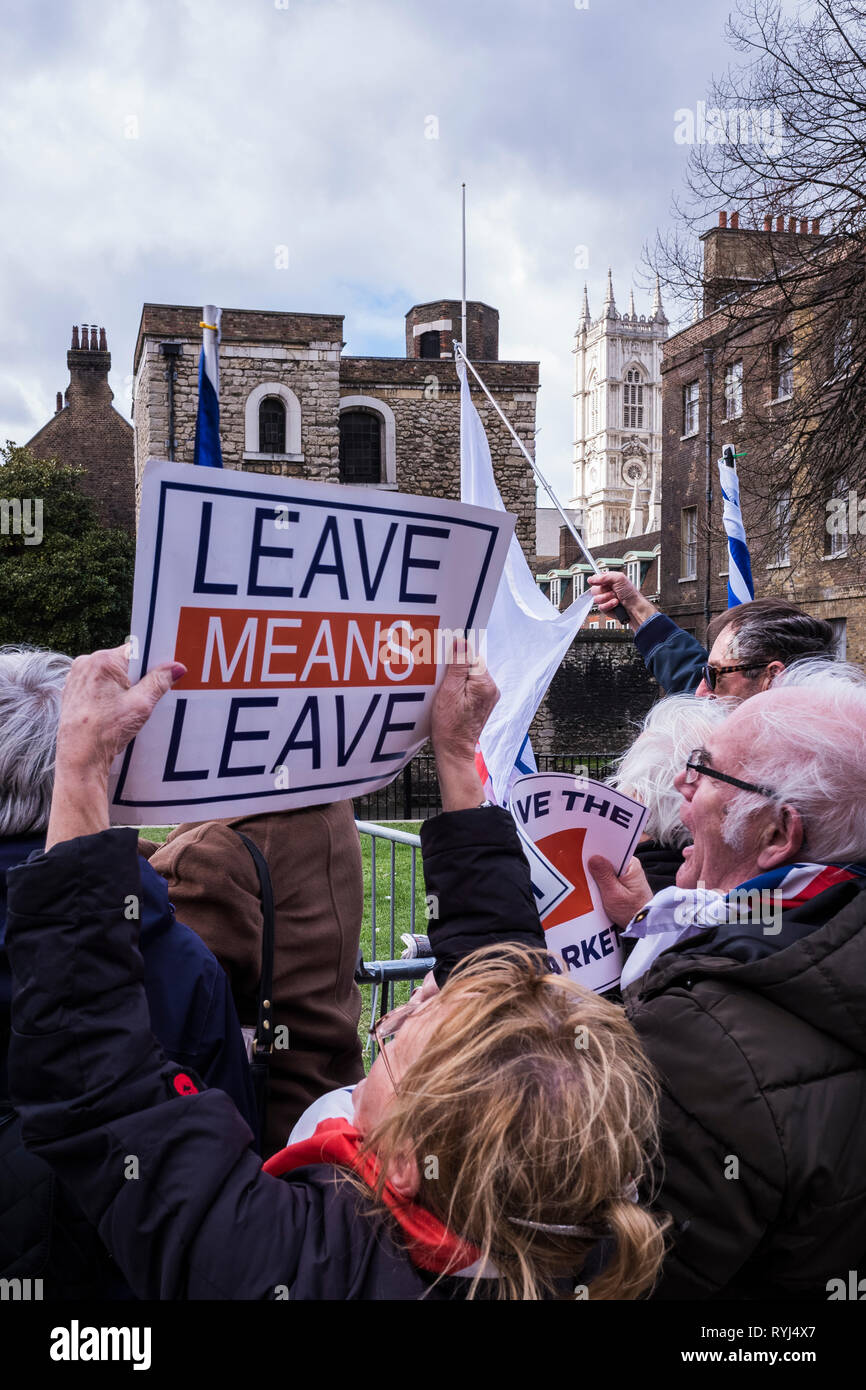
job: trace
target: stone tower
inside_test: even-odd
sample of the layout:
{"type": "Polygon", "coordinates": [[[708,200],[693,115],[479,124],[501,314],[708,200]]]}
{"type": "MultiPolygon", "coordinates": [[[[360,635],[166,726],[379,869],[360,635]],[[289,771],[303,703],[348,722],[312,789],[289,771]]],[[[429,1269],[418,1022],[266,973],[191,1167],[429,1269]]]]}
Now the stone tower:
{"type": "Polygon", "coordinates": [[[661,422],[661,357],[669,326],[662,305],[658,278],[650,316],[636,314],[632,292],[627,313],[617,312],[610,270],[601,316],[592,320],[586,287],[575,339],[574,494],[569,506],[583,513],[583,536],[591,548],[657,529],[660,510],[662,427],[661,422]]]}

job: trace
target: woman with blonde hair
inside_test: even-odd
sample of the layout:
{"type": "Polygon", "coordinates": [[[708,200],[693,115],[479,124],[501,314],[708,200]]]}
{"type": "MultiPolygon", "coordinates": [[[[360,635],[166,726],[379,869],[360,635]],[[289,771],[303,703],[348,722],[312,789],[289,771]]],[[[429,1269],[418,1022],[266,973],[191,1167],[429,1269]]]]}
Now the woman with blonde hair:
{"type": "MultiPolygon", "coordinates": [[[[459,904],[430,924],[441,991],[423,996],[387,1026],[395,1034],[353,1096],[353,1118],[326,1118],[308,1138],[276,1154],[262,1171],[248,1129],[225,1094],[202,1088],[196,1076],[167,1061],[151,1033],[133,924],[123,909],[138,887],[136,833],[107,827],[107,775],[112,761],[184,667],[158,667],[130,689],[122,649],[78,659],[65,686],[47,852],[11,872],[8,946],[16,989],[10,1076],[27,1143],[69,1184],[138,1297],[173,1299],[366,1299],[575,1297],[634,1298],[650,1289],[663,1255],[662,1223],[636,1199],[656,1149],[656,1098],[649,1067],[622,1012],[568,980],[549,974],[545,955],[514,940],[451,960],[459,904]]],[[[482,852],[475,887],[493,901],[520,856],[483,854],[485,816],[508,819],[506,811],[478,807],[479,784],[468,785],[465,756],[497,694],[491,681],[472,684],[469,664],[457,662],[443,681],[434,706],[434,733],[446,812],[440,819],[482,852]]],[[[473,923],[457,923],[464,945],[473,923]]],[[[524,860],[522,892],[531,895],[524,860]]]]}

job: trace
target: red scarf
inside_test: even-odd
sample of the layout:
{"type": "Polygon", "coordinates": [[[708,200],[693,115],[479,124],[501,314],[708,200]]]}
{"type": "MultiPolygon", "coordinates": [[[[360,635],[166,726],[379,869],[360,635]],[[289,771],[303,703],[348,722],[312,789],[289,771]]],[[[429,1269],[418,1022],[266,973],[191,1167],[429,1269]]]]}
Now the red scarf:
{"type": "MultiPolygon", "coordinates": [[[[362,1137],[355,1127],[344,1118],[328,1118],[321,1121],[312,1135],[279,1151],[264,1163],[263,1170],[276,1178],[308,1165],[331,1164],[352,1169],[371,1190],[375,1190],[381,1170],[378,1159],[371,1152],[361,1153],[362,1137]]],[[[437,1217],[422,1207],[405,1198],[386,1181],[382,1195],[384,1202],[401,1227],[412,1262],[419,1268],[436,1273],[447,1274],[471,1265],[481,1258],[481,1251],[452,1234],[437,1217]]]]}

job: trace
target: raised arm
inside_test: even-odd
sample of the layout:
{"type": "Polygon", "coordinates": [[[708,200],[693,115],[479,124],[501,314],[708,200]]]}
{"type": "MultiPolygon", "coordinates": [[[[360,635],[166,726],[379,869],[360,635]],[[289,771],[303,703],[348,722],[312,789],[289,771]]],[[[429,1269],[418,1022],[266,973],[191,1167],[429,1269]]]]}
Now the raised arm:
{"type": "Polygon", "coordinates": [[[533,897],[529,868],[510,813],[498,807],[480,807],[485,795],[475,765],[475,745],[500,693],[482,663],[468,661],[465,654],[458,651],[441,684],[433,706],[432,737],[442,795],[443,813],[422,824],[421,839],[429,917],[428,932],[437,961],[434,978],[441,987],[458,961],[475,949],[496,942],[518,942],[544,948],[544,936],[533,897]]]}

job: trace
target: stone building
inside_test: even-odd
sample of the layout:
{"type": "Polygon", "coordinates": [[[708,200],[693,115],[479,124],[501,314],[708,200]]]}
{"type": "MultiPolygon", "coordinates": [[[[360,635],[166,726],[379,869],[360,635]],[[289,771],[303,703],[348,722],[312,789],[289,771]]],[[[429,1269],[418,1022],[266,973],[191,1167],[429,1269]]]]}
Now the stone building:
{"type": "Polygon", "coordinates": [[[58,391],[55,415],[26,444],[38,458],[57,458],[61,464],[83,468],[82,490],[94,500],[104,524],[135,532],[135,477],[133,459],[133,429],[112,405],[113,393],[108,383],[111,360],[104,327],[85,324],[73,327],[71,345],[67,353],[70,382],[63,395],[58,391]]]}
{"type": "MultiPolygon", "coordinates": [[[[344,356],[343,315],[224,309],[221,318],[220,373],[220,422],[224,467],[450,498],[460,498],[459,385],[453,359],[452,338],[460,338],[460,302],[439,301],[415,306],[406,315],[406,357],[344,356]]],[[[197,382],[202,310],[196,307],[144,304],[134,356],[135,463],[137,484],[147,458],[162,456],[192,463],[198,392],[197,382]]],[[[497,310],[473,301],[467,305],[467,352],[530,453],[534,448],[538,363],[499,361],[497,310]]],[[[507,510],[517,515],[517,533],[529,557],[535,550],[535,482],[529,465],[481,391],[472,392],[489,439],[497,483],[507,510]]]]}
{"type": "Polygon", "coordinates": [[[762,229],[740,228],[738,216],[720,213],[719,225],[704,233],[703,315],[667,341],[662,369],[664,438],[661,536],[662,552],[661,607],[683,627],[703,639],[708,619],[727,608],[727,556],[717,462],[726,443],[746,452],[747,463],[741,470],[741,504],[751,552],[755,597],[782,596],[835,626],[838,652],[857,662],[866,663],[866,586],[858,539],[820,534],[785,538],[784,517],[790,502],[782,466],[761,452],[762,423],[768,412],[784,412],[797,387],[794,363],[807,358],[809,323],[788,312],[775,280],[776,268],[788,258],[809,256],[822,245],[817,223],[765,219],[762,229]],[[778,316],[763,315],[760,329],[748,309],[737,319],[737,299],[743,287],[765,284],[780,304],[778,316]],[[749,486],[749,478],[760,479],[760,490],[749,486]]]}
{"type": "Polygon", "coordinates": [[[574,447],[574,496],[568,505],[583,514],[583,535],[591,548],[657,529],[661,486],[662,397],[661,386],[661,353],[668,329],[657,281],[650,317],[636,314],[633,293],[626,314],[617,311],[610,271],[601,317],[591,319],[586,286],[575,340],[574,447]]]}

